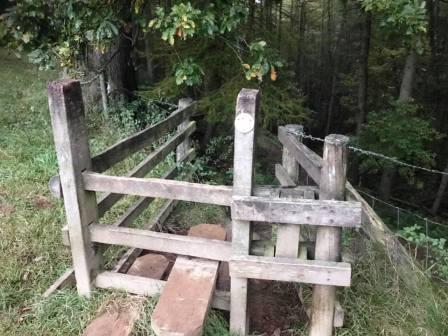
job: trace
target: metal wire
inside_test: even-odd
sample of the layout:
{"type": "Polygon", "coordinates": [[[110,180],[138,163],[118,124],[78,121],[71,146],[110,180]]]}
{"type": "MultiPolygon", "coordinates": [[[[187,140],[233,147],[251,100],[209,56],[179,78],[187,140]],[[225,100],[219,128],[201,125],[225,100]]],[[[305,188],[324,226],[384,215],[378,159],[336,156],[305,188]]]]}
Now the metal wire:
{"type": "MultiPolygon", "coordinates": [[[[448,172],[423,167],[412,164],[402,161],[401,161],[396,158],[387,156],[383,154],[363,149],[353,146],[348,146],[348,149],[358,154],[376,157],[385,160],[395,163],[395,164],[418,170],[424,171],[436,174],[444,175],[448,175],[448,172]]],[[[313,141],[318,141],[324,143],[325,139],[317,137],[297,131],[287,130],[287,132],[293,135],[298,136],[302,138],[309,139],[313,141]]]]}

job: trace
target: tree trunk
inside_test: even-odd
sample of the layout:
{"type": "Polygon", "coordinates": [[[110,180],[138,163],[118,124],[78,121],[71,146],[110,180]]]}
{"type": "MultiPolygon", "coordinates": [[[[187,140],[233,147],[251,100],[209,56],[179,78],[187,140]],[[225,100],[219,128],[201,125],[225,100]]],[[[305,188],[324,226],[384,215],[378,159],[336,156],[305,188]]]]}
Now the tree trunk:
{"type": "MultiPolygon", "coordinates": [[[[400,90],[398,101],[401,103],[407,103],[411,102],[412,98],[412,92],[416,70],[417,60],[417,54],[415,50],[411,50],[408,55],[406,59],[400,90]]],[[[380,187],[379,191],[380,195],[383,199],[387,201],[390,197],[394,179],[396,171],[396,166],[392,167],[384,168],[380,183],[380,187]]]]}
{"type": "Polygon", "coordinates": [[[149,39],[149,36],[145,36],[147,37],[144,37],[145,53],[146,64],[147,70],[147,78],[150,85],[154,84],[154,77],[153,60],[151,56],[152,52],[151,51],[151,47],[149,39]]]}
{"type": "Polygon", "coordinates": [[[118,36],[114,47],[109,52],[108,57],[113,57],[107,67],[107,73],[109,88],[109,93],[113,96],[117,97],[118,96],[132,97],[133,93],[137,88],[137,83],[134,66],[131,58],[132,44],[132,38],[128,32],[124,31],[118,36]]]}
{"type": "Polygon", "coordinates": [[[444,194],[448,185],[448,163],[447,161],[447,165],[444,171],[447,174],[442,176],[441,182],[439,186],[438,193],[437,191],[436,197],[432,206],[431,211],[432,214],[436,215],[438,211],[444,194]]]}
{"type": "Polygon", "coordinates": [[[347,17],[347,6],[344,6],[341,20],[340,27],[336,40],[333,51],[330,56],[333,61],[330,94],[327,112],[327,118],[325,130],[325,134],[330,134],[331,124],[332,120],[336,101],[338,80],[340,61],[340,46],[343,34],[344,34],[347,17]]]}
{"type": "Polygon", "coordinates": [[[364,26],[362,31],[361,52],[359,65],[360,67],[359,79],[358,98],[358,113],[356,127],[356,135],[359,136],[363,125],[366,119],[367,113],[367,100],[369,77],[369,56],[370,52],[371,30],[371,24],[372,18],[370,12],[364,13],[364,26]]]}
{"type": "Polygon", "coordinates": [[[399,97],[398,101],[403,103],[407,103],[411,101],[412,97],[412,91],[414,83],[414,79],[416,71],[417,55],[416,50],[412,49],[407,56],[404,70],[401,84],[399,97]]]}
{"type": "Polygon", "coordinates": [[[305,73],[304,69],[305,69],[304,63],[305,57],[305,46],[306,38],[305,40],[306,28],[306,5],[305,1],[302,1],[300,7],[300,12],[299,31],[298,38],[299,36],[298,45],[297,55],[296,68],[297,81],[303,90],[306,82],[305,77],[305,73]]]}
{"type": "Polygon", "coordinates": [[[380,198],[386,201],[390,199],[392,187],[396,171],[396,167],[387,166],[383,169],[379,188],[379,192],[380,198]]]}

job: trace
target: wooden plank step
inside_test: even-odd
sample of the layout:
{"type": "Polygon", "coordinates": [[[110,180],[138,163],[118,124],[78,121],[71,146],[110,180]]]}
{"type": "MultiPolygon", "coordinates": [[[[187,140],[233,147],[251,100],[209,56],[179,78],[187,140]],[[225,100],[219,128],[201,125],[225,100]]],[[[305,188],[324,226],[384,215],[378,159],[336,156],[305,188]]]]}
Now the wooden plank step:
{"type": "MultiPolygon", "coordinates": [[[[184,257],[178,257],[175,263],[151,318],[151,326],[157,336],[197,336],[202,335],[204,323],[210,306],[215,288],[219,265],[218,261],[184,257]]],[[[190,229],[189,235],[210,239],[224,240],[226,235],[225,229],[218,225],[202,224],[190,229]]]]}
{"type": "MultiPolygon", "coordinates": [[[[112,309],[107,309],[90,323],[84,332],[83,336],[126,336],[131,335],[133,328],[143,306],[143,300],[137,299],[133,299],[134,303],[139,303],[128,305],[126,304],[122,307],[113,305],[112,309]]],[[[128,274],[141,277],[156,279],[161,279],[163,276],[169,265],[169,261],[165,256],[157,254],[148,254],[137,258],[128,271],[128,274]]]]}

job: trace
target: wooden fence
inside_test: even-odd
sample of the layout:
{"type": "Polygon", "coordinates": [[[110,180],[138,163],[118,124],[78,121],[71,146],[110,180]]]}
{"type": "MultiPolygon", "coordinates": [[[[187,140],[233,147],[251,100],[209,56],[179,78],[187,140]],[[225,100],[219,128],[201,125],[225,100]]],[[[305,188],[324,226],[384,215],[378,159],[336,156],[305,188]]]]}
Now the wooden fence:
{"type": "Polygon", "coordinates": [[[300,126],[279,127],[279,140],[284,145],[282,165],[276,165],[276,174],[282,187],[256,187],[253,182],[254,166],[255,136],[260,97],[257,90],[242,89],[237,99],[235,125],[234,176],[233,186],[210,185],[171,180],[177,173],[175,166],[162,178],[144,178],[148,173],[171,152],[176,151],[177,162],[185,162],[194,159],[194,150],[190,145],[190,137],[195,129],[195,122],[190,121],[195,104],[182,99],[177,110],[164,120],[120,141],[94,157],[90,153],[79,81],[66,80],[51,83],[49,87],[49,103],[60,172],[50,183],[54,192],[63,195],[67,222],[65,238],[71,249],[76,286],[79,294],[89,296],[93,287],[123,289],[136,294],[154,295],[160,293],[165,282],[121,273],[143,249],[229,262],[231,281],[231,293],[216,291],[212,306],[222,309],[230,309],[230,326],[232,331],[244,335],[248,334],[247,296],[249,278],[314,284],[310,336],[332,335],[336,305],[335,286],[350,286],[351,265],[340,261],[340,240],[342,227],[361,227],[361,206],[359,202],[345,201],[347,137],[332,134],[326,138],[323,159],[309,149],[289,130],[298,130],[300,126]],[[154,198],[215,204],[231,207],[232,221],[232,242],[227,242],[158,232],[128,227],[142,212],[154,198]],[[278,225],[275,257],[251,255],[251,227],[258,222],[266,222],[278,225]],[[176,130],[169,139],[151,153],[136,167],[125,176],[112,176],[105,174],[111,167],[133,154],[157,142],[160,138],[176,130]],[[100,270],[101,251],[98,244],[126,246],[130,248],[113,272],[100,270]],[[98,224],[99,220],[124,195],[141,196],[118,221],[109,225],[98,224]],[[315,260],[299,259],[301,230],[305,225],[315,228],[315,260]],[[316,182],[318,188],[297,186],[300,172],[304,172],[316,182]],[[96,194],[99,192],[104,193],[97,203],[96,194]]]}

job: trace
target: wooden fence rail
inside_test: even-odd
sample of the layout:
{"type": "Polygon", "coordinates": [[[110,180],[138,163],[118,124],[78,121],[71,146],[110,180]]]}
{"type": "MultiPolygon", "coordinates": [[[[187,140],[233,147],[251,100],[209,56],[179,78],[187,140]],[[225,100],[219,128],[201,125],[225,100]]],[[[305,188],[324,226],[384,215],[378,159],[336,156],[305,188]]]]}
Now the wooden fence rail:
{"type": "Polygon", "coordinates": [[[326,137],[323,160],[289,131],[301,128],[293,125],[279,128],[279,140],[284,146],[282,164],[275,167],[277,177],[283,187],[263,186],[255,187],[253,181],[254,174],[255,138],[260,97],[257,90],[242,89],[237,99],[235,125],[234,174],[233,186],[211,185],[171,180],[179,172],[175,166],[161,178],[144,177],[169,154],[175,151],[177,165],[190,160],[195,156],[189,139],[197,127],[190,120],[195,104],[188,100],[180,100],[178,109],[165,119],[119,142],[91,159],[79,82],[69,80],[52,83],[49,87],[50,110],[61,177],[52,178],[50,185],[54,193],[63,196],[66,212],[68,233],[66,237],[71,249],[77,288],[80,294],[89,296],[93,285],[103,288],[118,288],[141,294],[154,295],[160,293],[164,282],[111,272],[101,272],[96,268],[102,249],[94,248],[93,244],[119,245],[131,248],[114,269],[123,272],[143,249],[221,261],[229,263],[231,279],[230,303],[227,294],[215,295],[214,305],[230,309],[230,331],[243,335],[248,335],[247,297],[250,278],[314,284],[311,330],[311,336],[330,336],[333,328],[335,307],[335,286],[350,286],[351,265],[340,262],[340,236],[342,227],[359,227],[361,222],[361,205],[357,202],[345,202],[346,150],[347,138],[335,135],[326,137]],[[232,217],[232,242],[171,234],[127,227],[147,208],[154,198],[170,199],[159,216],[165,218],[178,201],[197,202],[231,207],[232,217]],[[278,226],[277,252],[274,257],[255,256],[255,246],[251,247],[251,226],[259,222],[271,223],[278,226]],[[172,135],[125,176],[110,176],[103,173],[117,163],[164,137],[168,132],[172,135]],[[301,225],[316,226],[315,260],[299,259],[298,254],[301,242],[301,225]],[[99,219],[121,199],[124,195],[141,196],[111,225],[98,225],[99,219]],[[297,186],[302,169],[318,184],[319,188],[297,186]],[[105,193],[97,203],[95,196],[97,192],[105,193]],[[314,199],[318,192],[319,200],[314,199]]]}

